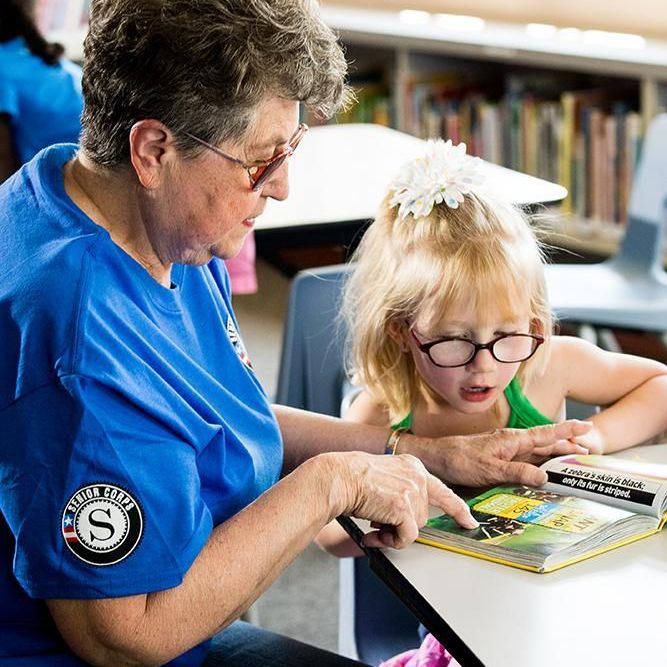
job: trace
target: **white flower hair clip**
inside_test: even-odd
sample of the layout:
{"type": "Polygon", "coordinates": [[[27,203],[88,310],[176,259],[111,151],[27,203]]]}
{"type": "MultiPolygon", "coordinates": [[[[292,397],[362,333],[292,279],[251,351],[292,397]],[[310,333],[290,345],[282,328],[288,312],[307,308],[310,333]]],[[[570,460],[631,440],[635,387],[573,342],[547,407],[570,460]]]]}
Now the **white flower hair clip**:
{"type": "Polygon", "coordinates": [[[426,154],[406,164],[390,186],[393,196],[389,203],[391,207],[399,206],[398,219],[404,219],[411,215],[416,219],[428,216],[435,205],[443,202],[452,209],[456,209],[473,187],[481,184],[484,179],[477,171],[481,162],[479,158],[466,155],[466,143],[452,144],[451,140],[445,141],[439,139],[428,141],[426,154]]]}

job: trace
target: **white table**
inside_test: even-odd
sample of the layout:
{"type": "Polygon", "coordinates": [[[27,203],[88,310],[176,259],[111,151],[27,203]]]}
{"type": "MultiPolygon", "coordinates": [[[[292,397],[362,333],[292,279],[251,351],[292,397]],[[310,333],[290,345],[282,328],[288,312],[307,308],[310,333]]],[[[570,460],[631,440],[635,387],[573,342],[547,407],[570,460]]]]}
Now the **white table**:
{"type": "MultiPolygon", "coordinates": [[[[373,218],[389,184],[400,167],[407,161],[421,154],[425,147],[425,141],[395,130],[372,124],[343,124],[311,128],[290,160],[290,196],[284,201],[269,200],[264,213],[256,221],[256,231],[300,228],[349,222],[364,222],[373,218]]],[[[480,171],[486,175],[489,189],[507,197],[514,203],[527,206],[561,201],[568,192],[561,186],[485,162],[480,171]]]]}
{"type": "MultiPolygon", "coordinates": [[[[404,601],[465,667],[483,665],[487,667],[645,667],[667,664],[664,634],[667,623],[667,529],[661,533],[549,574],[536,574],[415,543],[403,551],[383,550],[371,557],[373,568],[404,601]]],[[[628,458],[667,462],[667,444],[633,449],[617,454],[628,458]]]]}

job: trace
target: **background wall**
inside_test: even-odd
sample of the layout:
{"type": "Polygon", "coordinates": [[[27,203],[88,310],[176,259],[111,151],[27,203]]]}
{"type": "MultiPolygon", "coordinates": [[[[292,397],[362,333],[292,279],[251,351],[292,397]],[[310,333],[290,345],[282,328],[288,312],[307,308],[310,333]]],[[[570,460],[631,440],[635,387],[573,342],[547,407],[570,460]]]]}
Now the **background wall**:
{"type": "Polygon", "coordinates": [[[322,0],[323,5],[346,5],[360,8],[365,6],[370,9],[420,9],[429,11],[481,16],[490,20],[518,22],[551,23],[562,27],[569,26],[624,32],[632,32],[654,37],[667,38],[667,2],[663,0],[635,0],[631,2],[615,0],[410,0],[376,0],[372,2],[362,2],[358,0],[322,0]]]}

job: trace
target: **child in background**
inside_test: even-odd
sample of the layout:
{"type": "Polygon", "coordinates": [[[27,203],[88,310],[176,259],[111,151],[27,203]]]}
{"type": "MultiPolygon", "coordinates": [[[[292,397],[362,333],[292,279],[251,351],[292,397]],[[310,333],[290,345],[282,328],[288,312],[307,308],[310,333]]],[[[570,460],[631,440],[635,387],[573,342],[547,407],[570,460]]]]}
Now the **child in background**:
{"type": "Polygon", "coordinates": [[[22,164],[30,160],[39,150],[54,143],[69,142],[79,143],[80,119],[83,107],[81,87],[81,68],[62,57],[63,49],[62,45],[47,42],[36,27],[34,17],[34,0],[1,0],[0,5],[0,182],[4,181],[22,164]]]}
{"type": "MultiPolygon", "coordinates": [[[[355,254],[356,263],[345,289],[343,307],[350,337],[353,378],[363,389],[345,415],[348,420],[391,427],[393,451],[400,454],[400,433],[407,431],[423,436],[471,434],[507,427],[523,429],[564,419],[566,398],[607,408],[591,416],[592,429],[575,440],[592,453],[609,453],[644,441],[667,429],[667,367],[658,362],[629,355],[606,352],[579,338],[552,336],[552,318],[546,294],[543,253],[529,224],[519,210],[485,192],[476,173],[477,161],[465,155],[465,143],[457,146],[439,140],[429,143],[426,155],[404,166],[355,254]]],[[[386,661],[385,667],[443,667],[457,662],[429,635],[421,648],[386,661]]],[[[355,555],[359,553],[337,524],[330,524],[318,535],[317,544],[337,555],[355,555]]]]}

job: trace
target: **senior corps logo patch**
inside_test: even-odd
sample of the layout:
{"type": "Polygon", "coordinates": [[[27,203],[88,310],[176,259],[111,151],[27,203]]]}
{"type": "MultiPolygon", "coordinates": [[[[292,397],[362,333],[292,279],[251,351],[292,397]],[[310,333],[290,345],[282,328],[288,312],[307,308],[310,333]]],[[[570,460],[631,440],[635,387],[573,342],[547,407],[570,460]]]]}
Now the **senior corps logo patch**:
{"type": "Polygon", "coordinates": [[[86,486],[79,489],[74,493],[67,503],[62,515],[62,534],[67,546],[73,554],[86,563],[98,566],[112,565],[126,558],[136,547],[143,533],[143,520],[141,508],[131,494],[121,487],[109,484],[100,483],[86,486]]]}

